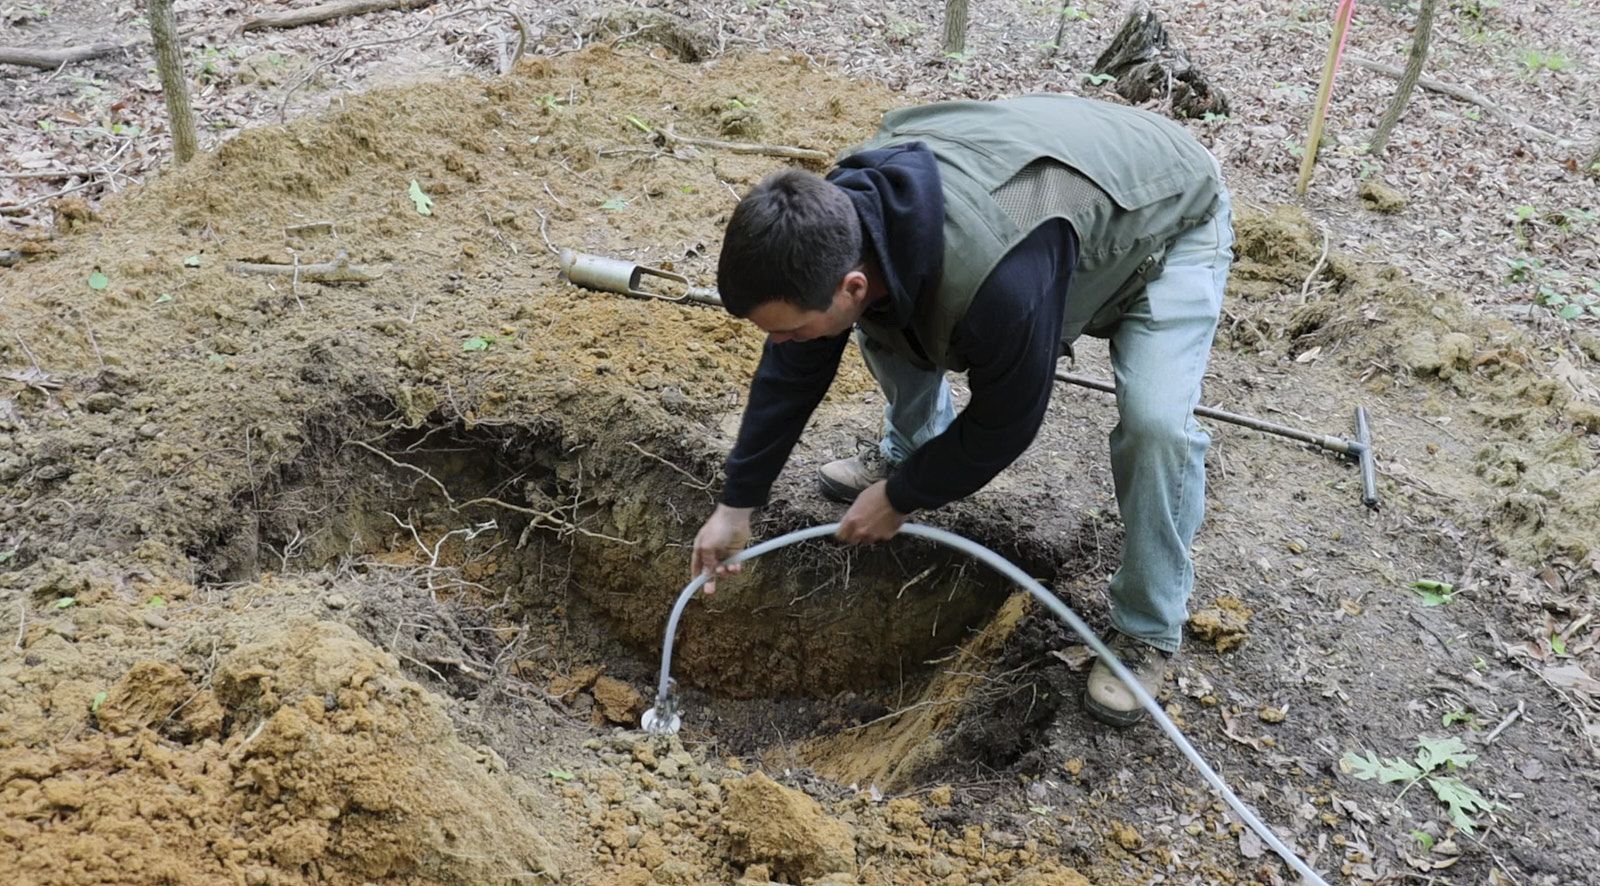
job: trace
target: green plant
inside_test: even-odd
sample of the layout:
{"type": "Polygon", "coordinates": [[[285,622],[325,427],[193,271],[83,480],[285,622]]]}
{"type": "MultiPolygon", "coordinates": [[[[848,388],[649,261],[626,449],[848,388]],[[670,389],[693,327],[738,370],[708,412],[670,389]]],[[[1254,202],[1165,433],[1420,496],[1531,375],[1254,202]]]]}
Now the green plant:
{"type": "Polygon", "coordinates": [[[1451,10],[1469,20],[1480,23],[1484,21],[1501,8],[1501,0],[1453,0],[1449,5],[1451,10]]]}
{"type": "Polygon", "coordinates": [[[97,269],[87,277],[87,285],[93,290],[97,291],[106,289],[109,284],[109,278],[97,269]]]}
{"type": "Polygon", "coordinates": [[[620,211],[627,208],[629,201],[621,197],[613,197],[603,202],[599,208],[606,211],[620,211]]]}
{"type": "Polygon", "coordinates": [[[1419,580],[1411,583],[1410,587],[1418,592],[1422,597],[1424,606],[1437,606],[1444,605],[1452,601],[1456,591],[1452,584],[1445,582],[1430,580],[1419,580]]]}
{"type": "Polygon", "coordinates": [[[1527,76],[1531,77],[1537,75],[1540,71],[1561,72],[1568,70],[1573,67],[1571,60],[1563,53],[1556,51],[1549,52],[1533,49],[1527,49],[1522,52],[1520,59],[1526,70],[1527,76]]]}
{"type": "Polygon", "coordinates": [[[1273,84],[1272,93],[1286,97],[1296,103],[1309,101],[1312,96],[1311,90],[1302,85],[1280,82],[1273,84]]]}
{"type": "Polygon", "coordinates": [[[1444,714],[1441,719],[1441,725],[1448,727],[1449,726],[1458,723],[1465,723],[1470,726],[1476,726],[1476,719],[1473,713],[1465,709],[1458,709],[1444,714]]]}
{"type": "Polygon", "coordinates": [[[480,335],[470,337],[463,342],[462,349],[465,352],[473,352],[486,351],[491,347],[495,340],[494,336],[484,336],[480,335]]]}
{"type": "Polygon", "coordinates": [[[1542,268],[1542,263],[1539,259],[1530,257],[1506,258],[1501,258],[1509,267],[1507,279],[1510,282],[1525,282],[1531,280],[1535,272],[1542,268]]]}
{"type": "Polygon", "coordinates": [[[422,189],[418,182],[414,179],[410,181],[407,194],[414,204],[417,213],[423,215],[431,215],[434,202],[422,189]]]}
{"type": "Polygon", "coordinates": [[[1515,206],[1509,219],[1511,223],[1513,234],[1519,243],[1525,246],[1529,243],[1528,228],[1540,224],[1540,213],[1536,207],[1524,204],[1515,206]]]}
{"type": "Polygon", "coordinates": [[[1228,115],[1224,113],[1221,114],[1208,111],[1202,115],[1202,122],[1209,123],[1222,123],[1226,122],[1230,119],[1228,115]]]}
{"type": "Polygon", "coordinates": [[[1600,283],[1592,281],[1588,292],[1569,295],[1552,283],[1544,283],[1539,286],[1535,299],[1536,303],[1552,311],[1559,318],[1565,321],[1573,321],[1587,317],[1600,318],[1600,283]]]}
{"type": "Polygon", "coordinates": [[[1363,756],[1349,750],[1339,761],[1340,770],[1360,780],[1374,780],[1384,783],[1406,782],[1393,802],[1398,803],[1411,788],[1420,782],[1426,782],[1446,809],[1448,818],[1459,831],[1471,835],[1475,826],[1472,816],[1482,813],[1491,813],[1504,805],[1491,802],[1456,776],[1447,774],[1464,768],[1478,758],[1476,754],[1466,753],[1466,746],[1457,738],[1430,739],[1422,735],[1418,740],[1418,749],[1413,762],[1400,758],[1380,758],[1370,752],[1363,756]]]}
{"type": "Polygon", "coordinates": [[[890,15],[885,26],[887,41],[893,45],[902,45],[910,42],[924,30],[924,26],[919,22],[896,15],[890,15]]]}
{"type": "Polygon", "coordinates": [[[1085,81],[1094,86],[1100,86],[1115,81],[1115,76],[1110,74],[1101,73],[1097,74],[1092,73],[1084,75],[1085,81]]]}
{"type": "Polygon", "coordinates": [[[195,63],[196,77],[203,82],[216,82],[224,79],[223,62],[233,56],[232,50],[220,50],[211,46],[204,46],[198,51],[195,63]]]}

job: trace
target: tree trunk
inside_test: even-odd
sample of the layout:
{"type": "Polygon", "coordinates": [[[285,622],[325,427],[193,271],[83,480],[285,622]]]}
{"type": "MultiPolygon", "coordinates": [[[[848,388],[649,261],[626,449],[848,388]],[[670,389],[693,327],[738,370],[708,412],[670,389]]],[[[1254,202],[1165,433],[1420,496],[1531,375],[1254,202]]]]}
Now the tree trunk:
{"type": "Polygon", "coordinates": [[[1369,144],[1368,153],[1376,155],[1381,154],[1420,77],[1427,57],[1436,0],[1422,0],[1407,65],[1394,97],[1380,121],[1369,144]]]}
{"type": "Polygon", "coordinates": [[[168,109],[173,139],[175,157],[180,164],[188,162],[196,154],[196,139],[193,113],[177,35],[177,28],[171,0],[147,0],[147,10],[163,94],[168,109]]]}
{"type": "Polygon", "coordinates": [[[946,0],[943,51],[947,55],[956,55],[964,52],[968,17],[968,0],[946,0]]]}

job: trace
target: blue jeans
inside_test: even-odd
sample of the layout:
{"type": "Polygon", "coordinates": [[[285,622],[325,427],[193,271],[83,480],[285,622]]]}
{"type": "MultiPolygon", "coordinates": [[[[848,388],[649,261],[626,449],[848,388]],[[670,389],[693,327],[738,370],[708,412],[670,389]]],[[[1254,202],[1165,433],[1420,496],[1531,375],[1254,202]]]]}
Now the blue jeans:
{"type": "MultiPolygon", "coordinates": [[[[1225,190],[1215,215],[1177,237],[1169,247],[1163,271],[1127,309],[1110,338],[1110,356],[1114,374],[1119,421],[1110,436],[1110,456],[1116,496],[1125,528],[1124,559],[1110,581],[1111,619],[1117,630],[1171,653],[1179,646],[1195,577],[1189,548],[1204,514],[1204,456],[1211,438],[1193,416],[1215,333],[1232,256],[1231,204],[1225,190]]],[[[881,452],[891,462],[898,462],[949,426],[954,417],[948,382],[943,371],[922,369],[856,333],[864,360],[887,397],[881,452]]]]}

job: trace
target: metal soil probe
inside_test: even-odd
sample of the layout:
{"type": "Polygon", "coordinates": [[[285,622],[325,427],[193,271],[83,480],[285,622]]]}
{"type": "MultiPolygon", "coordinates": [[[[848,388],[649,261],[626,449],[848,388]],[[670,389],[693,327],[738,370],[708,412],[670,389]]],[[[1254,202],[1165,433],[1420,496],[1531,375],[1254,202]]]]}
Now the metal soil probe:
{"type": "MultiPolygon", "coordinates": [[[[1379,506],[1376,484],[1376,469],[1373,451],[1369,417],[1365,407],[1359,406],[1355,408],[1356,439],[1352,440],[1340,437],[1310,432],[1244,415],[1198,405],[1192,410],[1197,416],[1235,424],[1302,442],[1358,460],[1363,485],[1362,500],[1367,507],[1376,510],[1379,506]]],[[[1089,377],[1059,371],[1055,377],[1061,381],[1078,386],[1108,393],[1115,393],[1115,387],[1110,383],[1089,377]]]]}

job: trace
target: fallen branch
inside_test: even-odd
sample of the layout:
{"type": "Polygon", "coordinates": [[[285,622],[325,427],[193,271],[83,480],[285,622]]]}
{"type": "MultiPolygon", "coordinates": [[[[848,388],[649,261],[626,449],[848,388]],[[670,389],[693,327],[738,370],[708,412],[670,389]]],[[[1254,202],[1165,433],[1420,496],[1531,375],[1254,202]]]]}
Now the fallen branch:
{"type": "Polygon", "coordinates": [[[1510,726],[1525,713],[1525,703],[1519,700],[1516,708],[1499,723],[1483,740],[1483,745],[1487,746],[1491,744],[1510,726]]]}
{"type": "Polygon", "coordinates": [[[109,56],[134,47],[138,41],[126,43],[100,43],[71,46],[58,49],[34,49],[18,47],[0,47],[0,65],[12,65],[30,67],[46,70],[53,70],[71,63],[109,56]]]}
{"type": "Polygon", "coordinates": [[[514,10],[506,10],[507,14],[513,18],[517,35],[517,43],[508,60],[504,55],[504,44],[502,43],[502,56],[499,74],[504,75],[511,73],[516,67],[523,55],[530,36],[528,25],[521,15],[514,10]]]}
{"type": "Polygon", "coordinates": [[[0,173],[0,179],[29,179],[52,180],[70,179],[76,177],[84,177],[99,174],[98,170],[76,169],[63,169],[61,170],[44,170],[8,173],[0,173]]]}
{"type": "Polygon", "coordinates": [[[824,151],[789,146],[731,142],[680,135],[675,133],[670,125],[657,131],[666,142],[675,143],[726,151],[730,153],[764,155],[790,159],[820,163],[827,163],[833,158],[824,151]]]}
{"type": "MultiPolygon", "coordinates": [[[[1571,144],[1570,140],[1527,122],[1512,112],[1502,108],[1480,94],[1466,88],[1449,84],[1424,76],[1416,79],[1416,86],[1483,108],[1517,128],[1546,141],[1562,145],[1571,144]]],[[[1400,68],[1360,57],[1351,56],[1347,59],[1351,65],[1388,76],[1397,80],[1404,78],[1404,71],[1400,68]]]]}
{"type": "Polygon", "coordinates": [[[333,261],[313,264],[291,264],[234,262],[227,265],[228,270],[239,275],[267,275],[290,276],[297,281],[304,280],[324,283],[369,282],[380,278],[384,272],[350,264],[347,252],[341,251],[333,261]]]}
{"type": "Polygon", "coordinates": [[[0,215],[19,215],[24,214],[33,207],[57,198],[94,186],[105,185],[105,179],[92,178],[78,184],[47,194],[36,197],[17,204],[0,205],[0,215]]]}
{"type": "MultiPolygon", "coordinates": [[[[0,65],[7,64],[53,70],[60,68],[67,64],[104,57],[139,47],[146,42],[142,37],[131,41],[115,43],[106,42],[71,46],[55,49],[38,49],[19,47],[0,47],[0,65]]],[[[179,32],[180,39],[186,40],[195,36],[212,36],[231,31],[235,27],[231,22],[207,28],[191,28],[179,32]]]]}
{"type": "Polygon", "coordinates": [[[342,0],[302,9],[263,15],[248,19],[243,26],[243,32],[277,28],[291,28],[328,21],[336,18],[392,10],[410,10],[430,5],[436,0],[342,0]]]}

